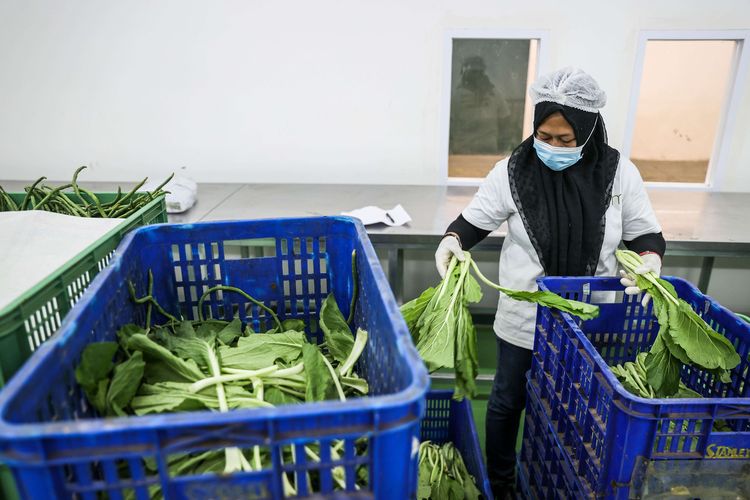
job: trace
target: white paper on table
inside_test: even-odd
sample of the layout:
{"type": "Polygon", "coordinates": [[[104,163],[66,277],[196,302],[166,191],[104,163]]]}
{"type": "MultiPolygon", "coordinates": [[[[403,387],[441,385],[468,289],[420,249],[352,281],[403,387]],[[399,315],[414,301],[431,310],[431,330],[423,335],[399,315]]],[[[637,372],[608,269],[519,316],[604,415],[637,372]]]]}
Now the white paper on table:
{"type": "Polygon", "coordinates": [[[107,219],[77,217],[37,210],[25,211],[0,212],[0,291],[0,309],[6,306],[92,244],[123,221],[119,218],[107,219]]]}
{"type": "MultiPolygon", "coordinates": [[[[197,200],[197,183],[191,179],[183,176],[175,175],[162,189],[168,192],[165,199],[167,213],[181,213],[186,211],[194,205],[197,200]]],[[[152,191],[161,184],[162,180],[154,179],[156,180],[148,180],[138,191],[143,192],[152,191]]]]}
{"type": "Polygon", "coordinates": [[[411,217],[400,204],[389,210],[385,210],[375,206],[368,206],[347,212],[342,212],[342,215],[354,217],[360,219],[364,225],[368,225],[378,223],[383,223],[390,226],[400,226],[411,221],[411,217]]]}

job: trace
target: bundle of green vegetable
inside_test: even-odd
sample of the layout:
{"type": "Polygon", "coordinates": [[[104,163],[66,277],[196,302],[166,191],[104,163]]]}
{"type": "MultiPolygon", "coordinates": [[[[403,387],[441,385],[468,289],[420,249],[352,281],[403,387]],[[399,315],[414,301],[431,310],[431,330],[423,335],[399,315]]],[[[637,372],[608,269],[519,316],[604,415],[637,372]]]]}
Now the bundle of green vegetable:
{"type": "Polygon", "coordinates": [[[653,390],[656,397],[676,397],[680,392],[680,373],[682,366],[686,365],[712,373],[723,382],[730,382],[729,372],[739,364],[740,358],[731,342],[722,335],[711,328],[691,307],[687,302],[679,298],[673,286],[653,273],[639,274],[635,272],[643,263],[639,255],[633,252],[618,250],[616,254],[618,260],[629,274],[635,278],[637,286],[652,297],[654,313],[659,323],[659,333],[642,363],[648,384],[653,390]]]}
{"type": "Polygon", "coordinates": [[[438,445],[429,441],[423,441],[419,447],[419,474],[417,500],[479,500],[481,493],[476,486],[474,479],[467,470],[461,455],[451,442],[442,445],[438,445]]]}
{"type": "MultiPolygon", "coordinates": [[[[333,399],[344,401],[348,397],[365,395],[369,392],[368,382],[354,373],[354,367],[367,343],[367,332],[360,329],[353,335],[332,294],[322,304],[319,321],[324,337],[324,349],[307,341],[302,320],[279,320],[275,313],[242,291],[233,287],[217,286],[206,291],[199,301],[199,319],[195,321],[180,320],[164,310],[153,298],[151,273],[149,273],[148,296],[136,298],[131,284],[131,294],[135,302],[146,305],[146,327],[129,324],[117,331],[118,342],[94,342],[85,348],[76,371],[76,378],[91,405],[103,416],[122,416],[199,410],[228,411],[239,408],[264,408],[284,404],[333,399]],[[255,333],[237,318],[230,322],[202,317],[203,302],[208,295],[220,290],[239,293],[260,306],[273,318],[275,328],[265,333],[255,333]],[[165,325],[150,325],[153,307],[169,320],[165,325]]],[[[226,473],[257,470],[270,467],[270,452],[254,447],[251,456],[238,448],[177,455],[169,464],[170,470],[185,474],[209,472],[226,473]]],[[[343,468],[337,466],[332,473],[336,485],[345,489],[343,468]]],[[[304,450],[310,461],[320,461],[320,451],[308,445],[304,450]]],[[[340,459],[343,452],[343,442],[335,442],[331,452],[332,459],[340,459]]],[[[296,486],[284,475],[285,494],[295,494],[296,486]]],[[[285,460],[293,462],[295,458],[291,448],[285,460]]]]}
{"type": "MultiPolygon", "coordinates": [[[[657,398],[656,391],[651,385],[648,380],[646,364],[646,360],[649,353],[643,352],[637,355],[635,362],[627,362],[611,367],[612,371],[627,390],[632,393],[643,398],[657,398]]],[[[676,398],[698,398],[702,397],[700,394],[688,388],[684,383],[680,382],[676,393],[670,396],[676,398]]]]}
{"type": "Polygon", "coordinates": [[[25,188],[26,195],[20,204],[16,203],[4,189],[0,186],[0,211],[42,210],[74,216],[100,218],[126,218],[136,212],[141,208],[165,193],[162,188],[172,179],[173,173],[153,191],[141,193],[137,191],[146,183],[147,179],[142,181],[130,191],[124,195],[119,187],[115,199],[103,204],[94,193],[79,186],[77,182],[78,174],[87,167],[83,166],[75,171],[71,183],[56,187],[50,187],[43,184],[46,177],[42,177],[35,181],[32,185],[25,188]],[[80,202],[75,202],[72,196],[68,196],[63,192],[68,189],[72,189],[73,193],[80,202]]]}
{"type": "MultiPolygon", "coordinates": [[[[643,352],[637,355],[634,362],[628,362],[611,367],[612,371],[627,390],[633,394],[643,398],[651,399],[660,397],[648,381],[646,362],[649,353],[643,352]]],[[[683,436],[679,436],[676,449],[683,450],[685,441],[690,435],[700,431],[705,422],[701,419],[692,422],[684,418],[668,421],[667,434],[673,434],[679,424],[683,436]]],[[[676,392],[665,397],[672,398],[703,398],[701,394],[692,390],[680,381],[676,392]]],[[[723,420],[713,420],[712,429],[718,432],[732,432],[731,427],[723,420]]],[[[666,450],[671,449],[672,436],[667,436],[663,448],[666,450]]],[[[690,451],[696,451],[698,444],[697,439],[691,439],[690,446],[690,451]]]]}
{"type": "Polygon", "coordinates": [[[476,331],[467,304],[479,302],[482,296],[481,288],[469,271],[473,271],[482,282],[516,300],[531,302],[568,312],[584,319],[597,317],[598,307],[590,304],[565,299],[549,291],[518,291],[505,288],[490,281],[482,274],[468,252],[464,252],[465,258],[463,263],[454,257],[450,263],[444,279],[435,287],[430,287],[418,297],[402,306],[401,310],[418,351],[430,372],[443,368],[455,368],[455,396],[458,400],[465,396],[474,397],[476,393],[475,380],[477,373],[476,331]]]}

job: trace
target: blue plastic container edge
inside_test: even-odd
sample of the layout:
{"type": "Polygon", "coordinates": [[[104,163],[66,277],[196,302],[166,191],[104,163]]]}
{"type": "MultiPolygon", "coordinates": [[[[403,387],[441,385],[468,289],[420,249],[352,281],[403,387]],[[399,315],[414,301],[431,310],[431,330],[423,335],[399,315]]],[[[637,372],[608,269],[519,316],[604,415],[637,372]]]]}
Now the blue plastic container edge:
{"type": "MultiPolygon", "coordinates": [[[[523,458],[523,449],[518,460],[518,484],[521,488],[521,492],[525,498],[532,500],[531,494],[531,486],[528,478],[524,472],[524,468],[521,463],[523,458]]],[[[554,430],[554,425],[549,419],[549,415],[543,414],[539,417],[544,419],[546,427],[542,430],[547,431],[554,441],[555,444],[560,451],[564,459],[570,458],[561,442],[558,434],[554,430]]],[[[572,464],[566,462],[562,467],[566,468],[568,473],[575,476],[573,479],[580,490],[588,493],[593,499],[594,493],[591,488],[581,481],[580,477],[576,476],[572,464]]],[[[526,375],[526,381],[527,397],[534,398],[537,404],[541,404],[542,399],[534,388],[534,381],[529,371],[526,375]]]]}
{"type": "MultiPolygon", "coordinates": [[[[107,274],[107,269],[115,270],[120,268],[123,249],[136,237],[156,231],[165,226],[186,230],[204,225],[241,225],[247,221],[232,220],[182,224],[158,224],[140,227],[128,233],[118,246],[107,268],[96,276],[74,308],[67,316],[57,333],[38,349],[0,393],[0,435],[14,436],[14,441],[23,436],[31,438],[62,435],[83,435],[94,430],[99,435],[124,433],[123,424],[137,426],[139,430],[162,429],[164,424],[164,416],[135,416],[105,419],[113,424],[113,429],[102,428],[102,419],[87,419],[63,422],[47,422],[40,424],[8,424],[5,419],[8,402],[23,391],[23,381],[35,366],[64,346],[64,339],[75,331],[78,314],[93,298],[107,274]]],[[[412,378],[411,384],[405,389],[393,394],[354,399],[344,402],[331,401],[283,406],[271,409],[234,410],[226,413],[217,413],[212,416],[210,425],[229,424],[246,420],[249,414],[255,419],[272,416],[276,419],[299,418],[301,406],[308,410],[314,410],[317,415],[355,413],[362,409],[377,411],[390,409],[396,406],[417,405],[418,418],[423,418],[425,411],[424,397],[429,387],[429,375],[413,344],[405,322],[387,284],[379,281],[377,285],[390,311],[398,313],[397,348],[408,359],[412,378]]],[[[279,219],[259,219],[252,222],[272,222],[282,224],[286,221],[297,221],[301,219],[337,221],[353,224],[362,244],[368,262],[382,271],[379,260],[361,222],[353,217],[330,217],[289,218],[279,219]]],[[[171,428],[196,427],[195,415],[205,415],[205,411],[169,414],[171,428]]],[[[404,422],[402,425],[388,426],[381,430],[390,431],[410,425],[404,422]]]]}
{"type": "MultiPolygon", "coordinates": [[[[691,403],[707,404],[709,399],[711,404],[750,404],[750,397],[738,398],[662,398],[646,399],[628,392],[612,372],[609,366],[579,327],[575,319],[567,312],[557,311],[569,327],[581,341],[586,352],[594,361],[613,389],[618,395],[631,402],[652,406],[676,407],[691,403]]],[[[559,277],[544,277],[536,279],[540,290],[551,291],[546,285],[544,281],[561,279],[591,282],[595,281],[617,283],[617,286],[624,290],[623,286],[619,283],[619,279],[614,277],[585,277],[581,278],[559,277]]],[[[747,332],[750,338],[750,325],[744,322],[733,313],[706,295],[700,293],[700,297],[710,302],[711,306],[737,320],[747,332]]],[[[661,276],[667,281],[673,283],[677,282],[691,286],[686,280],[677,277],[667,276],[661,276]]],[[[620,405],[621,409],[627,413],[633,409],[620,405]]]]}

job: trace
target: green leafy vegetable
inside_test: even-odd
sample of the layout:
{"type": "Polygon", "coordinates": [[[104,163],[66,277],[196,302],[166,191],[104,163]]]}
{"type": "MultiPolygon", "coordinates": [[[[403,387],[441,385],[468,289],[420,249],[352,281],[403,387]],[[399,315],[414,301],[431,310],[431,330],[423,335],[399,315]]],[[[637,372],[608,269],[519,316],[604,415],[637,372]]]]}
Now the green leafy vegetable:
{"type": "Polygon", "coordinates": [[[75,371],[76,380],[83,389],[89,401],[97,411],[103,414],[107,414],[107,390],[109,383],[109,375],[115,365],[113,359],[118,349],[117,343],[111,342],[101,342],[88,345],[82,353],[81,361],[75,371]]]}
{"type": "Polygon", "coordinates": [[[724,382],[730,382],[729,372],[740,363],[740,358],[731,342],[713,329],[697,314],[687,302],[679,298],[673,286],[653,273],[639,274],[635,272],[642,264],[642,259],[635,252],[618,250],[616,254],[618,260],[629,274],[635,277],[637,286],[652,297],[654,313],[660,326],[658,334],[644,362],[647,382],[654,389],[654,396],[643,397],[673,397],[681,390],[680,372],[684,364],[710,372],[724,382]]]}
{"type": "Polygon", "coordinates": [[[468,307],[469,302],[476,302],[482,298],[477,282],[469,274],[470,265],[468,261],[460,262],[454,258],[449,265],[445,278],[433,293],[429,293],[430,300],[423,306],[425,294],[415,300],[416,304],[407,303],[403,306],[412,317],[420,309],[421,313],[414,323],[411,334],[418,351],[430,372],[442,368],[454,368],[456,375],[456,384],[455,397],[460,398],[466,395],[472,398],[476,393],[475,380],[477,366],[476,353],[476,334],[468,307]]]}
{"type": "MultiPolygon", "coordinates": [[[[166,324],[124,325],[117,333],[118,342],[91,343],[84,349],[75,375],[92,406],[103,416],[149,415],[170,412],[206,410],[223,412],[239,409],[265,408],[283,404],[294,404],[368,395],[369,384],[355,372],[355,366],[367,344],[367,332],[359,328],[353,336],[331,293],[321,312],[320,325],[325,337],[324,348],[307,342],[304,332],[291,330],[279,331],[278,328],[305,328],[305,323],[298,319],[275,321],[277,326],[268,333],[254,333],[236,318],[229,322],[216,319],[181,320],[168,314],[155,300],[151,289],[152,279],[149,272],[148,295],[138,298],[130,285],[132,300],[147,307],[147,315],[153,307],[169,320],[166,324]]],[[[270,454],[255,446],[250,452],[230,447],[223,450],[172,455],[169,459],[168,469],[182,474],[221,473],[258,470],[272,466],[270,454]]],[[[332,469],[333,482],[342,489],[346,486],[344,469],[338,465],[332,469]]],[[[297,484],[284,475],[282,482],[286,496],[296,496],[297,484]]],[[[334,441],[330,455],[335,460],[343,460],[343,441],[334,441]]],[[[307,444],[304,448],[308,460],[321,461],[320,450],[307,444]]],[[[366,484],[367,479],[357,469],[357,484],[366,484]]],[[[153,497],[160,495],[159,487],[148,488],[153,497]]],[[[294,461],[294,456],[285,456],[284,460],[294,461]]],[[[298,477],[310,480],[309,473],[298,477]]]]}
{"type": "Polygon", "coordinates": [[[158,197],[166,193],[163,189],[173,176],[171,175],[155,189],[149,192],[142,192],[138,191],[148,180],[144,179],[128,193],[123,195],[120,188],[117,189],[117,194],[114,200],[104,203],[93,193],[78,185],[77,179],[80,173],[88,167],[82,166],[75,171],[71,182],[58,187],[51,187],[44,184],[45,177],[38,178],[33,184],[24,188],[26,195],[20,203],[16,203],[4,189],[0,186],[0,211],[41,210],[74,216],[98,218],[127,218],[158,197]],[[64,192],[72,188],[72,192],[64,192]]]}
{"type": "Polygon", "coordinates": [[[314,402],[334,398],[336,394],[333,378],[329,372],[325,364],[325,358],[315,346],[310,344],[305,344],[302,349],[303,355],[303,361],[307,375],[306,380],[305,400],[314,402]]]}
{"type": "Polygon", "coordinates": [[[450,263],[444,279],[435,287],[428,288],[419,296],[400,308],[418,351],[430,372],[443,368],[453,368],[455,373],[454,398],[474,397],[476,393],[477,359],[476,330],[468,306],[481,300],[482,294],[480,285],[469,271],[473,271],[482,282],[514,299],[531,302],[565,311],[585,319],[590,319],[598,316],[598,306],[566,299],[547,291],[517,291],[505,288],[490,281],[482,274],[468,252],[464,252],[465,260],[461,263],[454,257],[450,263]]]}
{"type": "MultiPolygon", "coordinates": [[[[645,398],[654,398],[659,397],[655,388],[651,383],[651,379],[648,372],[649,368],[648,361],[649,357],[655,354],[647,352],[642,352],[637,355],[635,361],[631,362],[627,362],[611,367],[612,371],[625,388],[627,390],[633,394],[645,398]]],[[[702,397],[700,394],[690,389],[679,380],[679,370],[675,373],[665,375],[676,379],[677,387],[669,397],[676,398],[698,398],[702,397]]],[[[669,353],[666,348],[658,352],[658,354],[669,353]]],[[[664,374],[659,373],[656,377],[664,377],[664,374]]]]}
{"type": "Polygon", "coordinates": [[[326,346],[333,359],[342,363],[346,360],[354,345],[354,338],[349,327],[336,302],[334,295],[331,293],[322,304],[319,322],[324,335],[326,346]]]}
{"type": "Polygon", "coordinates": [[[236,347],[220,346],[219,353],[223,367],[228,368],[247,370],[256,370],[267,366],[277,360],[288,363],[300,357],[303,347],[306,343],[305,333],[301,332],[290,331],[286,332],[267,334],[254,334],[238,339],[236,347]]]}
{"type": "Polygon", "coordinates": [[[124,410],[130,403],[135,395],[143,376],[145,364],[143,360],[141,352],[136,352],[128,360],[114,368],[114,374],[109,386],[106,399],[108,408],[117,415],[122,416],[126,415],[124,410]]]}
{"type": "Polygon", "coordinates": [[[474,478],[469,474],[461,455],[451,442],[442,445],[438,445],[429,441],[423,441],[419,447],[419,453],[418,466],[419,470],[417,496],[417,500],[477,500],[481,497],[481,493],[476,486],[474,478]]]}

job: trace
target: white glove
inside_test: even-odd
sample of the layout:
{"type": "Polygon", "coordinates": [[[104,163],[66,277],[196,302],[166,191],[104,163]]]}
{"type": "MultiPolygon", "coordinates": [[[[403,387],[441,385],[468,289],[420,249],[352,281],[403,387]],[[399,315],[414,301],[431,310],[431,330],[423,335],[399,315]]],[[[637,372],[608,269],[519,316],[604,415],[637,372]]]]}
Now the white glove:
{"type": "MultiPolygon", "coordinates": [[[[636,274],[644,274],[652,272],[659,276],[661,272],[662,262],[658,254],[652,253],[648,253],[641,255],[643,264],[634,270],[636,274]]],[[[620,273],[621,277],[620,282],[625,288],[624,292],[628,295],[637,295],[643,292],[637,285],[634,277],[621,270],[620,273]]],[[[646,307],[651,299],[651,296],[647,293],[645,293],[641,303],[644,308],[646,307]]]]}
{"type": "Polygon", "coordinates": [[[435,253],[435,259],[436,267],[442,279],[444,278],[453,255],[455,255],[459,261],[463,262],[465,257],[459,241],[455,236],[447,235],[441,241],[435,253]]]}

